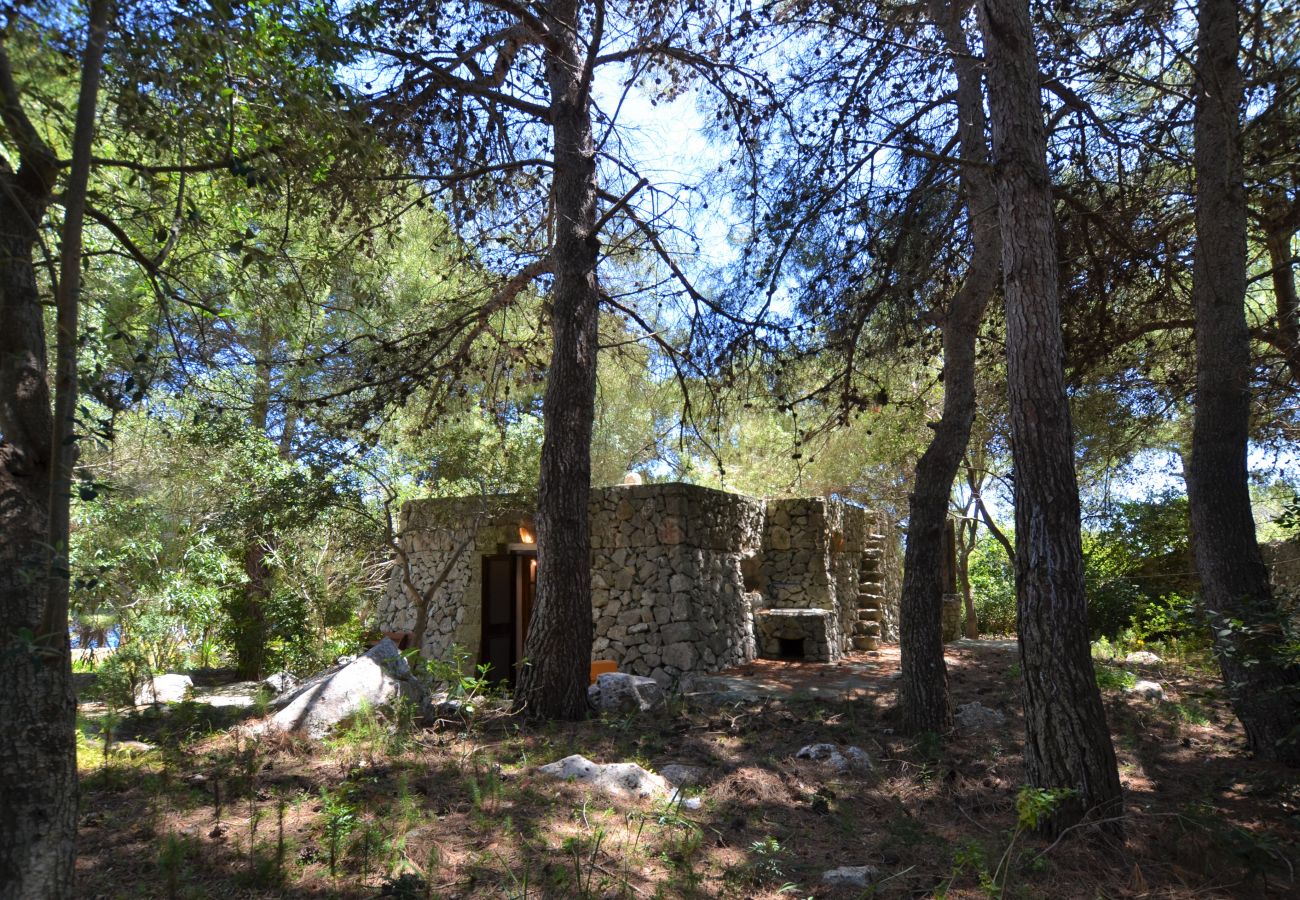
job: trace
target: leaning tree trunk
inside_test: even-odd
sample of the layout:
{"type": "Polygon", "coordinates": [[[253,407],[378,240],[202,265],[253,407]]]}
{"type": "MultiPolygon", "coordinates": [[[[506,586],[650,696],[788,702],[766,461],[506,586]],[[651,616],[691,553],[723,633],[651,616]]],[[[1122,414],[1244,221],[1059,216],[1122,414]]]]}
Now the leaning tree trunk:
{"type": "Polygon", "coordinates": [[[537,524],[538,565],[536,598],[514,705],[533,718],[585,719],[593,629],[590,588],[590,543],[588,506],[590,494],[590,449],[596,389],[598,315],[595,154],[590,113],[590,78],[579,39],[580,0],[553,0],[548,6],[549,18],[558,24],[564,52],[549,51],[546,69],[551,98],[554,151],[553,211],[555,232],[552,253],[554,280],[551,295],[553,348],[543,405],[544,437],[541,459],[537,524]]]}
{"type": "Polygon", "coordinates": [[[1215,648],[1235,712],[1243,723],[1251,749],[1261,757],[1300,766],[1300,669],[1282,662],[1283,624],[1258,545],[1247,482],[1247,451],[1250,408],[1250,338],[1244,306],[1247,282],[1246,200],[1244,191],[1240,125],[1244,98],[1243,83],[1238,64],[1239,42],[1237,7],[1233,0],[1201,0],[1198,10],[1198,49],[1195,139],[1197,237],[1193,273],[1197,379],[1188,489],[1196,564],[1202,584],[1201,594],[1215,634],[1215,648]]]}
{"type": "Polygon", "coordinates": [[[1027,780],[1032,787],[1068,791],[1041,825],[1050,834],[1090,817],[1112,820],[1108,827],[1117,831],[1122,801],[1115,756],[1089,652],[1077,482],[1073,462],[1072,425],[1064,385],[1057,256],[1038,67],[1027,0],[983,0],[980,16],[989,69],[989,97],[1001,227],[1007,328],[1007,369],[1015,492],[1018,629],[1027,736],[1025,751],[1027,780]]]}
{"type": "Polygon", "coordinates": [[[944,374],[944,406],[933,439],[917,465],[910,502],[900,613],[901,682],[900,699],[903,727],[910,732],[940,732],[952,725],[942,639],[942,588],[940,576],[945,522],[953,482],[968,442],[975,411],[976,335],[989,299],[996,288],[1000,251],[994,184],[987,166],[989,156],[979,66],[970,52],[961,21],[965,4],[933,0],[930,15],[942,30],[954,65],[957,81],[958,134],[963,163],[960,174],[972,244],[971,263],[964,282],[953,298],[943,326],[944,374]]]}

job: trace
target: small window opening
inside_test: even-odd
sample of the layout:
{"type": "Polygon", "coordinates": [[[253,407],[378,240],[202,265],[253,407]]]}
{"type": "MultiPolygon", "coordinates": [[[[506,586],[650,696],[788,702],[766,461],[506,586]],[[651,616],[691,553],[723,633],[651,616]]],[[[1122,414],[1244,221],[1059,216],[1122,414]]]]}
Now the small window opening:
{"type": "Polygon", "coordinates": [[[805,638],[779,638],[779,656],[783,659],[803,659],[805,656],[804,646],[805,638]]]}

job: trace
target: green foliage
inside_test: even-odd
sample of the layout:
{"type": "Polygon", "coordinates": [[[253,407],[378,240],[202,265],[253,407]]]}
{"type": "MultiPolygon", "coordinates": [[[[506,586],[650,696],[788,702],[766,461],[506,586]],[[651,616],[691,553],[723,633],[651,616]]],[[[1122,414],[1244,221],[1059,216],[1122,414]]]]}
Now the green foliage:
{"type": "Polygon", "coordinates": [[[1026,785],[1021,788],[1016,797],[1017,827],[1022,830],[1036,830],[1050,817],[1054,814],[1061,803],[1077,795],[1078,791],[1068,788],[1037,788],[1026,785]]]}
{"type": "Polygon", "coordinates": [[[343,785],[336,791],[321,790],[321,807],[324,820],[323,832],[327,848],[330,874],[332,878],[337,876],[337,867],[345,847],[345,841],[356,828],[359,822],[359,813],[349,785],[343,785]]]}
{"type": "Polygon", "coordinates": [[[1284,502],[1283,508],[1274,521],[1283,531],[1291,535],[1300,535],[1300,493],[1293,493],[1290,499],[1284,502]]]}
{"type": "Polygon", "coordinates": [[[1013,634],[1016,629],[1016,603],[1014,575],[1005,551],[997,541],[985,532],[981,532],[969,560],[969,571],[973,598],[980,634],[1013,634]]]}
{"type": "Polygon", "coordinates": [[[1102,690],[1123,690],[1133,687],[1138,679],[1131,673],[1108,665],[1100,664],[1095,667],[1095,675],[1098,688],[1102,690]]]}
{"type": "Polygon", "coordinates": [[[1085,577],[1088,600],[1089,625],[1093,635],[1114,637],[1128,626],[1142,630],[1136,640],[1191,639],[1201,627],[1195,620],[1192,611],[1196,580],[1191,561],[1188,529],[1189,515],[1186,497],[1165,492],[1140,501],[1123,501],[1115,504],[1101,522],[1084,532],[1085,577]]]}
{"type": "Polygon", "coordinates": [[[751,843],[749,850],[752,858],[747,866],[747,879],[754,887],[779,882],[784,877],[783,864],[784,849],[776,837],[768,835],[762,839],[751,843]]]}
{"type": "Polygon", "coordinates": [[[138,645],[126,644],[109,656],[99,669],[95,685],[100,700],[112,709],[124,709],[134,706],[136,690],[150,678],[154,671],[146,654],[138,645]]]}

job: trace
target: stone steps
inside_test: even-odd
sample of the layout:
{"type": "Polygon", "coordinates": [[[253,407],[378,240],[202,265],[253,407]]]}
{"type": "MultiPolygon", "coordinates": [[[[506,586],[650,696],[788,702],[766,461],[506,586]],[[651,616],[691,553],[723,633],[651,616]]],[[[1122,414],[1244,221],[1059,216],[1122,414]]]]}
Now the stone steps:
{"type": "Polygon", "coordinates": [[[860,607],[858,611],[858,619],[862,621],[879,621],[882,617],[880,608],[876,607],[860,607]]]}
{"type": "Polygon", "coordinates": [[[868,651],[877,650],[879,646],[879,639],[873,636],[859,635],[855,635],[852,639],[852,644],[855,650],[864,651],[868,651]]]}
{"type": "Polygon", "coordinates": [[[879,638],[881,635],[881,623],[874,621],[859,621],[854,624],[853,634],[858,635],[864,635],[879,638]]]}

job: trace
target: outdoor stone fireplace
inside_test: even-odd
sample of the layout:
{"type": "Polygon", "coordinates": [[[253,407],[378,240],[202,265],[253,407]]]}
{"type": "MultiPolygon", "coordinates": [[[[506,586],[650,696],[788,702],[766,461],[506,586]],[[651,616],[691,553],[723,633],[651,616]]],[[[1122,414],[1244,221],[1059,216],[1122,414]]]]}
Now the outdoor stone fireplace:
{"type": "Polygon", "coordinates": [[[755,613],[755,623],[759,656],[777,659],[797,659],[832,662],[841,657],[841,643],[836,633],[834,612],[826,609],[765,609],[755,613]]]}
{"type": "MultiPolygon", "coordinates": [[[[847,651],[873,649],[880,639],[895,637],[898,554],[892,527],[883,517],[856,506],[823,498],[762,500],[682,483],[593,488],[590,500],[592,611],[595,634],[592,659],[614,661],[620,670],[653,677],[668,686],[685,674],[715,672],[761,657],[834,661],[847,651]]],[[[421,597],[429,597],[422,651],[427,655],[450,660],[459,646],[474,664],[487,663],[500,678],[510,678],[523,653],[536,578],[536,559],[532,536],[532,510],[506,498],[413,500],[402,509],[401,552],[388,589],[378,604],[376,625],[383,631],[412,631],[421,597]]]]}

